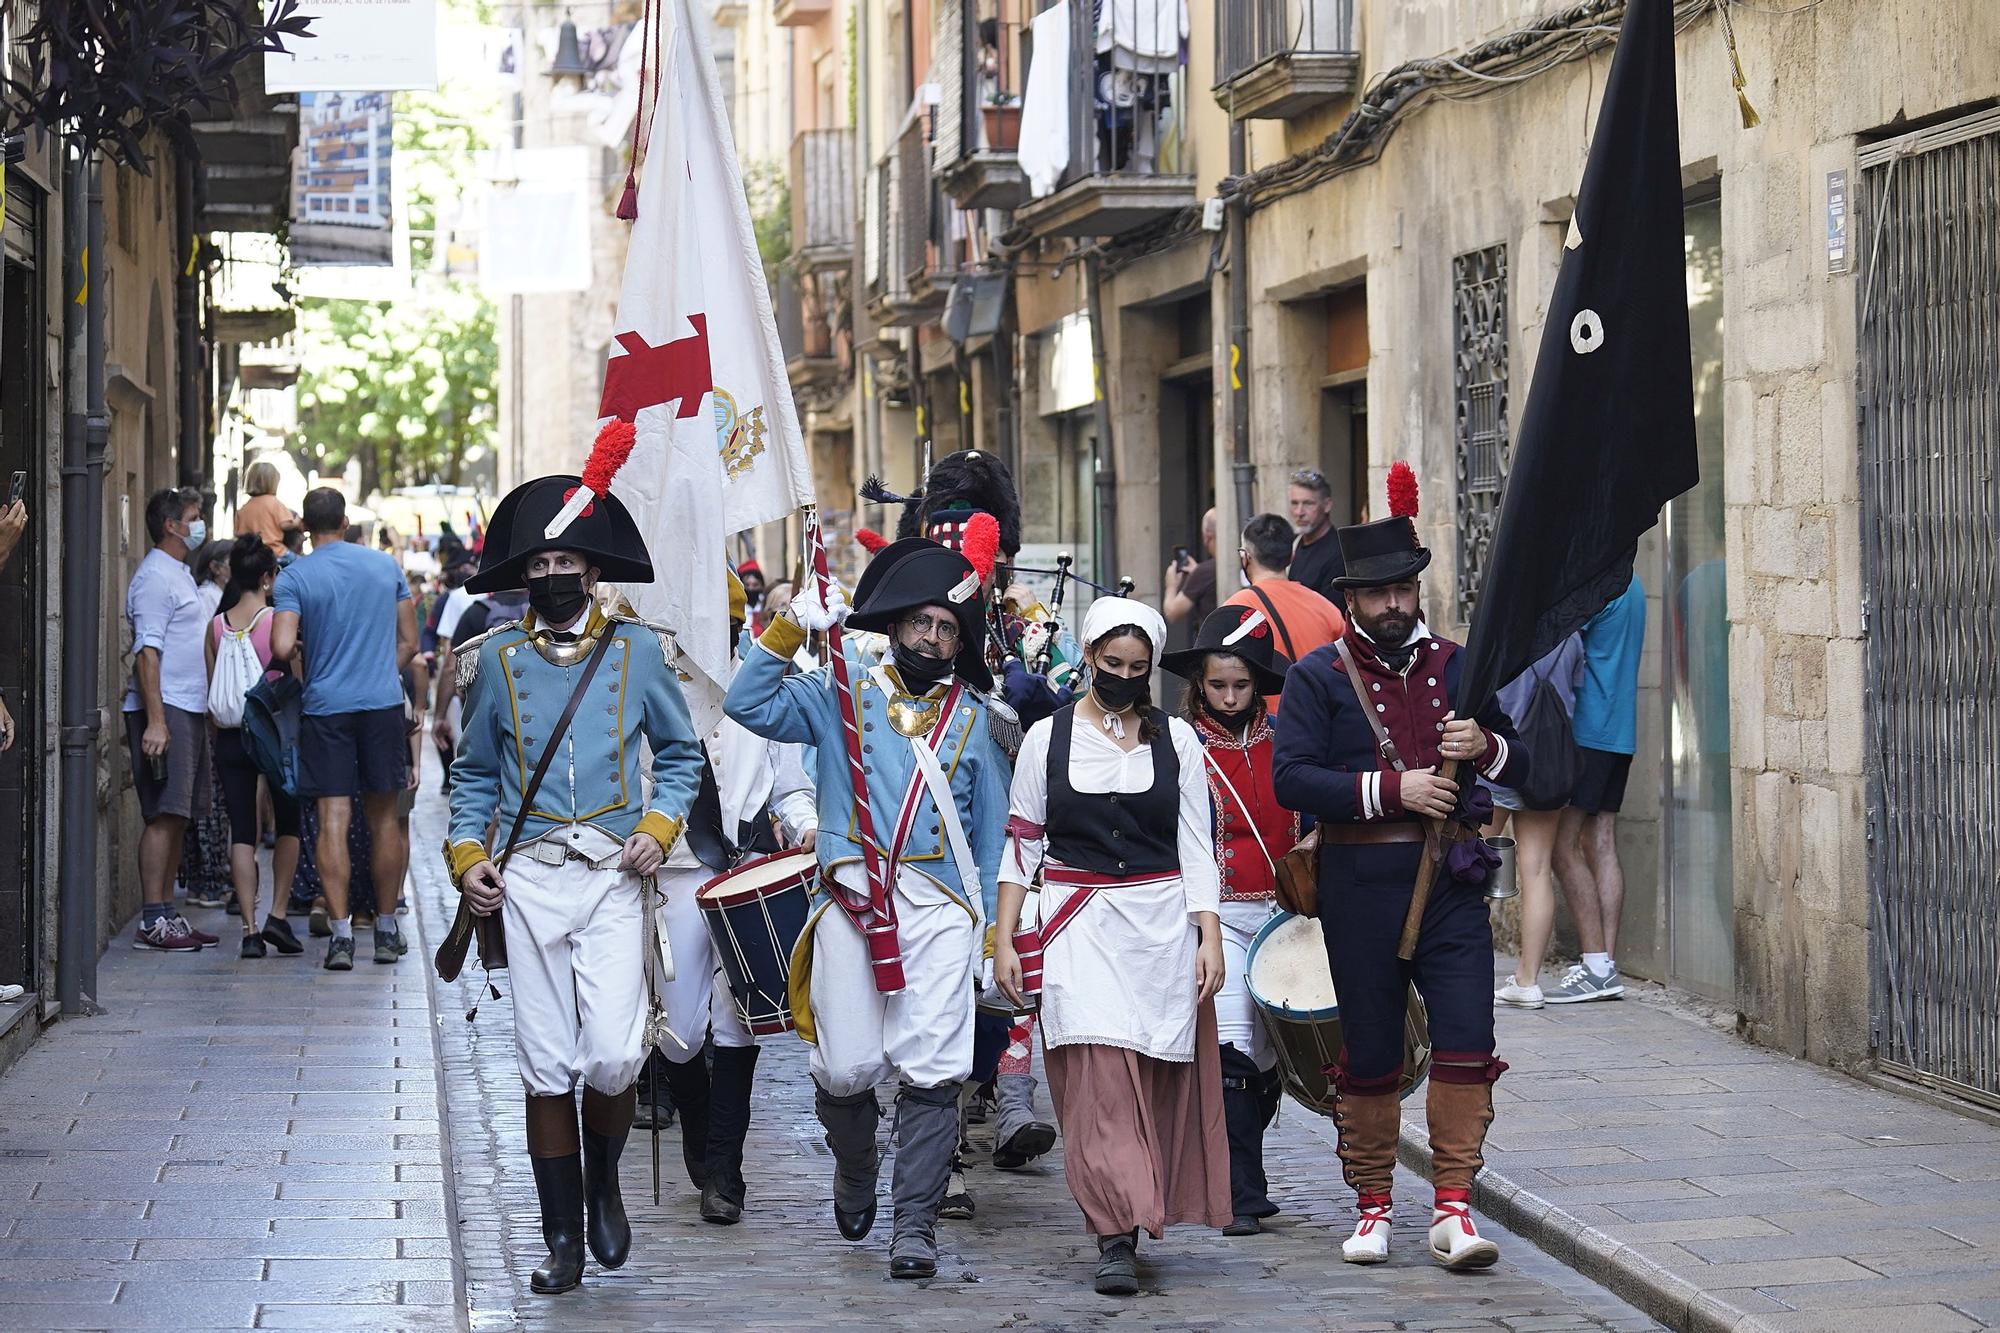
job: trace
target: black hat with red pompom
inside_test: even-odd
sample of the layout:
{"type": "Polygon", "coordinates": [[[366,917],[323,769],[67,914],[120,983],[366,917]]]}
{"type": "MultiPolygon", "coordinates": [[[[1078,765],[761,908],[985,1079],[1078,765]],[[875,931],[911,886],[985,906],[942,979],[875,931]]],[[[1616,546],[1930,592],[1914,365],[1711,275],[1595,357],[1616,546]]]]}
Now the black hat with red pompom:
{"type": "Polygon", "coordinates": [[[633,450],[634,434],[631,424],[614,420],[601,429],[582,475],[557,474],[523,482],[500,501],[486,529],[479,569],[463,586],[473,594],[524,588],[528,562],[535,554],[551,550],[570,550],[584,555],[604,580],[625,584],[650,584],[656,578],[644,540],[626,507],[610,493],[614,475],[633,450]]]}
{"type": "MultiPolygon", "coordinates": [[[[945,547],[926,537],[911,537],[890,544],[877,551],[855,587],[848,625],[855,630],[891,634],[897,621],[923,605],[950,608],[961,629],[954,671],[965,681],[981,691],[992,688],[992,676],[985,662],[983,582],[991,575],[991,563],[980,564],[967,553],[945,547]]],[[[997,537],[982,532],[967,545],[989,551],[997,547],[997,537]]],[[[994,523],[990,516],[981,515],[976,521],[982,529],[994,523]]]]}
{"type": "Polygon", "coordinates": [[[1338,529],[1337,536],[1345,567],[1344,573],[1332,581],[1342,589],[1380,587],[1406,581],[1419,575],[1430,564],[1431,552],[1420,543],[1414,521],[1419,511],[1418,488],[1414,472],[1406,462],[1399,461],[1391,466],[1387,486],[1390,517],[1338,529]]]}
{"type": "Polygon", "coordinates": [[[1275,648],[1272,623],[1264,611],[1253,607],[1226,605],[1209,614],[1200,625],[1193,647],[1163,655],[1158,661],[1162,669],[1198,684],[1205,660],[1212,655],[1223,654],[1240,659],[1250,671],[1257,693],[1270,696],[1280,693],[1291,662],[1275,648]]]}

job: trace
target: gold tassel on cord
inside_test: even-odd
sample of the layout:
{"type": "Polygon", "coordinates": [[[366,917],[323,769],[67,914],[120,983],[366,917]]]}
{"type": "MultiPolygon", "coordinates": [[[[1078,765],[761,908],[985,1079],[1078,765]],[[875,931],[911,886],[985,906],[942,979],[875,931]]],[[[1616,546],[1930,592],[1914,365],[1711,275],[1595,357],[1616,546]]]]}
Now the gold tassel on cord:
{"type": "Polygon", "coordinates": [[[1747,130],[1761,125],[1761,118],[1748,97],[1746,89],[1747,83],[1728,10],[1729,0],[1714,0],[1722,21],[1726,43],[1732,67],[1732,83],[1737,97],[1742,127],[1747,130]]]}

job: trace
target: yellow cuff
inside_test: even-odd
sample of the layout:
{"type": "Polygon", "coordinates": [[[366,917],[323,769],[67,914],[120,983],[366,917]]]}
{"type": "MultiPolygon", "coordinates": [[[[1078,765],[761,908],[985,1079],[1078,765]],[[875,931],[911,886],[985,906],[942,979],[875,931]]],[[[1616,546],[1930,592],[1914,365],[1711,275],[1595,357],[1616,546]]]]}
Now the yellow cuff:
{"type": "Polygon", "coordinates": [[[787,616],[782,614],[774,617],[758,639],[758,644],[781,660],[790,661],[807,641],[807,632],[787,616]]]}
{"type": "Polygon", "coordinates": [[[447,843],[444,851],[452,883],[457,886],[471,868],[489,859],[489,852],[483,844],[474,840],[467,840],[456,843],[447,843]]]}
{"type": "Polygon", "coordinates": [[[635,835],[644,834],[652,836],[661,848],[663,853],[671,853],[680,836],[685,821],[668,817],[656,811],[643,816],[634,830],[635,835]]]}
{"type": "Polygon", "coordinates": [[[995,957],[997,934],[997,923],[989,923],[985,930],[983,959],[990,960],[995,957]]]}

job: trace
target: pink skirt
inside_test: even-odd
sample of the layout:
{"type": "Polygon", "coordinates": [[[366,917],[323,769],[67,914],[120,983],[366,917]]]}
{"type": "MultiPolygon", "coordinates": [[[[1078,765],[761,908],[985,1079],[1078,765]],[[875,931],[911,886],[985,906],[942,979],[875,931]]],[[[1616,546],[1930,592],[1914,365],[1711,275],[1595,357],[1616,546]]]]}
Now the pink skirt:
{"type": "Polygon", "coordinates": [[[1230,1223],[1230,1180],[1213,1002],[1203,1004],[1198,1012],[1194,1062],[1160,1061],[1123,1048],[1088,1043],[1046,1049],[1045,1066],[1062,1135],[1066,1179],[1091,1235],[1104,1236],[1142,1229],[1157,1240],[1167,1225],[1190,1222],[1219,1228],[1230,1223]]]}

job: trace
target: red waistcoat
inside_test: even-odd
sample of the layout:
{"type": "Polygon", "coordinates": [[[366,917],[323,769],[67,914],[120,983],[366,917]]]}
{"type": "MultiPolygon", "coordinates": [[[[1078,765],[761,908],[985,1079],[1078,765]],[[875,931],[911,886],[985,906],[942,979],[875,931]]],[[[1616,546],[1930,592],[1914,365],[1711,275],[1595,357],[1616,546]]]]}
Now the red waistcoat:
{"type": "Polygon", "coordinates": [[[1277,804],[1272,785],[1273,729],[1268,717],[1260,717],[1240,739],[1204,716],[1194,725],[1211,762],[1205,766],[1214,814],[1215,845],[1223,901],[1265,900],[1275,895],[1275,876],[1269,860],[1280,858],[1298,841],[1299,817],[1277,804]]]}

